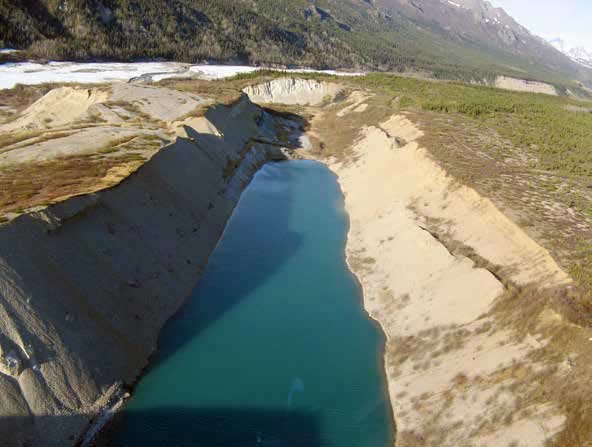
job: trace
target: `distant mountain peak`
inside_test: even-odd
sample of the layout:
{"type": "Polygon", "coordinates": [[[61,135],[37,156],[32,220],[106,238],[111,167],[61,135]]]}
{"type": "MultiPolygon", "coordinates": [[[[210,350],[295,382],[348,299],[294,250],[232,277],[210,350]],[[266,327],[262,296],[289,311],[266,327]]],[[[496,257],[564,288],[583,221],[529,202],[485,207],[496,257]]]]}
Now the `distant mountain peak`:
{"type": "Polygon", "coordinates": [[[588,68],[592,68],[592,51],[581,46],[572,47],[567,44],[563,38],[557,37],[557,38],[548,39],[548,43],[569,57],[575,62],[583,66],[588,68]]]}
{"type": "Polygon", "coordinates": [[[565,42],[562,38],[556,37],[558,38],[553,38],[548,40],[548,43],[555,47],[557,49],[562,52],[565,52],[565,42]]]}
{"type": "Polygon", "coordinates": [[[484,0],[379,0],[375,2],[384,8],[396,10],[431,24],[436,24],[446,31],[460,37],[461,41],[479,42],[484,45],[493,47],[500,46],[515,53],[525,51],[533,45],[541,45],[528,30],[512,18],[503,8],[495,7],[488,1],[484,0]]]}

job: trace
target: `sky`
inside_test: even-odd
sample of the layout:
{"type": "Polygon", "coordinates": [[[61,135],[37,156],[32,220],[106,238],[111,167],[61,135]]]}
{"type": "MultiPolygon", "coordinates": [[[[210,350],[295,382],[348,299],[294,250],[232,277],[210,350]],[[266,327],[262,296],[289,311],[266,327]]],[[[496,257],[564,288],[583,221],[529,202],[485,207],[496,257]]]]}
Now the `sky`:
{"type": "Polygon", "coordinates": [[[592,0],[489,0],[493,5],[502,7],[516,20],[535,34],[548,39],[559,37],[565,40],[567,47],[582,46],[592,51],[592,0]]]}

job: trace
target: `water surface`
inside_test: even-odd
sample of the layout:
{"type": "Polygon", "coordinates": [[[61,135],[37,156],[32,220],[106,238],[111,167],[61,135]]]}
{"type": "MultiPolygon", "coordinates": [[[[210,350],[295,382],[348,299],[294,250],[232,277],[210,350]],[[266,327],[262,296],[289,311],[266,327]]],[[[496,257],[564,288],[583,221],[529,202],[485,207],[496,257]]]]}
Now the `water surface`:
{"type": "Polygon", "coordinates": [[[266,165],[257,175],[242,197],[202,278],[185,307],[164,329],[159,340],[160,351],[152,368],[140,382],[125,412],[114,439],[116,446],[219,446],[223,447],[284,446],[385,447],[393,444],[393,426],[382,367],[383,335],[363,310],[359,288],[343,260],[347,226],[341,194],[334,175],[322,165],[311,161],[291,161],[266,165]]]}

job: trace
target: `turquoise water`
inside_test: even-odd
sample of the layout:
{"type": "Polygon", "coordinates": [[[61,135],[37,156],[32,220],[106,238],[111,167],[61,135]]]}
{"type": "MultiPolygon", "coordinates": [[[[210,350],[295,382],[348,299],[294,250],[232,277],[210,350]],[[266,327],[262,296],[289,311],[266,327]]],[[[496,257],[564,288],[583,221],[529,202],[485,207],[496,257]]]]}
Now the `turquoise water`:
{"type": "Polygon", "coordinates": [[[119,446],[215,446],[226,447],[285,446],[384,447],[393,443],[394,431],[382,365],[383,334],[363,310],[360,290],[344,261],[347,220],[340,191],[335,176],[323,165],[310,161],[292,161],[265,165],[243,195],[201,280],[183,310],[164,328],[159,341],[160,350],[154,365],[139,383],[116,431],[113,444],[119,446]]]}

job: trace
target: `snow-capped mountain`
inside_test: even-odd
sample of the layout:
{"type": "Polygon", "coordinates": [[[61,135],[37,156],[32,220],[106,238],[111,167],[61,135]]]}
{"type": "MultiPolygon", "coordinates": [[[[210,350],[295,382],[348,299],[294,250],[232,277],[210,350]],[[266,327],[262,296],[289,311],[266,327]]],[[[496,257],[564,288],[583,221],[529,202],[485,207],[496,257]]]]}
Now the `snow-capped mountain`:
{"type": "Polygon", "coordinates": [[[549,46],[546,41],[531,33],[506,12],[503,8],[497,7],[487,0],[373,0],[373,4],[395,16],[406,17],[419,26],[436,32],[446,39],[452,39],[462,46],[469,45],[483,53],[495,58],[502,52],[516,57],[524,57],[531,61],[536,61],[550,67],[564,67],[572,78],[579,67],[570,59],[549,46]]]}
{"type": "Polygon", "coordinates": [[[569,47],[563,39],[559,38],[549,40],[549,43],[554,46],[554,47],[568,56],[574,61],[588,68],[592,68],[592,51],[588,50],[583,47],[569,47]]]}

